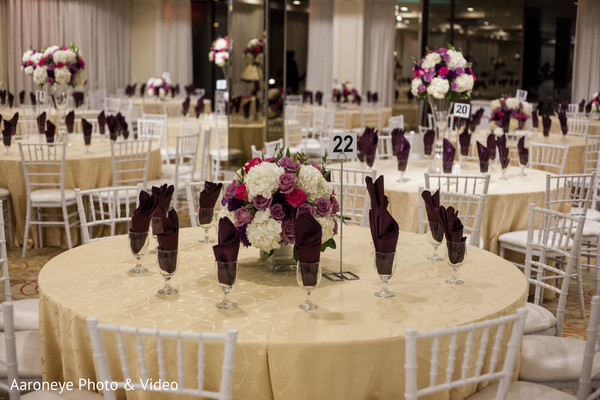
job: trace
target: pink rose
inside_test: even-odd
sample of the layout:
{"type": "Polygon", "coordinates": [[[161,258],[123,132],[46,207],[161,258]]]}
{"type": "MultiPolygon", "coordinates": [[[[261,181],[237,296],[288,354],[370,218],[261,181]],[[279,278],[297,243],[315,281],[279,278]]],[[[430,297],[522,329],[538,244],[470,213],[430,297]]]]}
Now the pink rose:
{"type": "Polygon", "coordinates": [[[261,164],[263,162],[261,158],[257,157],[256,157],[247,162],[244,166],[244,169],[246,173],[254,166],[261,164]]]}
{"type": "Polygon", "coordinates": [[[83,59],[79,59],[79,63],[82,69],[83,68],[85,67],[85,61],[84,63],[83,59]]]}
{"type": "Polygon", "coordinates": [[[241,185],[237,187],[236,186],[235,193],[237,198],[244,201],[248,201],[248,194],[245,183],[241,185]]]}
{"type": "Polygon", "coordinates": [[[65,65],[61,62],[58,62],[56,65],[57,68],[60,68],[64,66],[65,65]]]}
{"type": "Polygon", "coordinates": [[[306,201],[307,197],[307,195],[300,189],[295,189],[290,193],[285,195],[286,199],[292,206],[296,207],[301,204],[302,204],[306,201]]]}
{"type": "Polygon", "coordinates": [[[44,66],[45,64],[46,59],[45,58],[41,58],[38,64],[38,66],[44,66]]]}
{"type": "Polygon", "coordinates": [[[448,74],[449,70],[446,66],[441,67],[438,71],[439,75],[444,76],[446,76],[448,74]]]}

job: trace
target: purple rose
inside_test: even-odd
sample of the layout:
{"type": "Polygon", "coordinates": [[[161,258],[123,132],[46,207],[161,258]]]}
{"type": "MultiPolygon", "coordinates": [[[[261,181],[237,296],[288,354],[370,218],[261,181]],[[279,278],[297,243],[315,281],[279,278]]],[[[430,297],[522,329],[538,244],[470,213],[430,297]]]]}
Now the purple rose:
{"type": "Polygon", "coordinates": [[[225,189],[225,191],[223,197],[228,200],[234,198],[236,193],[235,191],[238,186],[239,186],[239,182],[237,180],[233,180],[225,189]]]}
{"type": "Polygon", "coordinates": [[[465,69],[461,67],[457,67],[455,70],[455,72],[457,76],[461,75],[465,73],[465,69]]]}
{"type": "Polygon", "coordinates": [[[281,221],[286,218],[286,214],[281,204],[272,204],[270,208],[271,216],[274,220],[281,221]]]}
{"type": "Polygon", "coordinates": [[[447,54],[448,49],[441,47],[443,48],[438,48],[437,53],[438,51],[438,54],[442,55],[447,54]]]}
{"type": "Polygon", "coordinates": [[[450,61],[450,56],[448,54],[444,54],[442,57],[444,61],[444,62],[449,63],[450,61]]]}
{"type": "Polygon", "coordinates": [[[330,201],[331,202],[331,206],[332,208],[331,213],[334,214],[338,212],[339,212],[340,209],[339,204],[336,198],[334,197],[332,197],[330,201]]]}
{"type": "Polygon", "coordinates": [[[292,173],[296,171],[300,166],[300,161],[298,161],[294,162],[293,158],[289,157],[282,157],[277,163],[277,165],[283,168],[284,168],[285,172],[290,173],[292,173]]]}
{"type": "Polygon", "coordinates": [[[242,207],[235,210],[235,226],[238,227],[245,225],[246,225],[251,222],[253,218],[253,214],[250,213],[246,208],[242,207]]]}
{"type": "Polygon", "coordinates": [[[331,214],[332,206],[330,200],[326,198],[318,198],[315,203],[315,206],[317,211],[321,216],[325,216],[331,214]]]}
{"type": "Polygon", "coordinates": [[[295,242],[295,237],[294,222],[293,218],[288,220],[284,221],[282,225],[282,231],[281,236],[284,241],[290,244],[294,244],[295,242]]]}
{"type": "Polygon", "coordinates": [[[253,198],[252,203],[257,210],[264,210],[270,207],[271,203],[272,203],[272,199],[268,199],[264,197],[261,195],[257,195],[257,196],[253,198]]]}
{"type": "Polygon", "coordinates": [[[55,69],[55,64],[50,64],[47,66],[47,70],[50,71],[51,71],[55,69]]]}
{"type": "Polygon", "coordinates": [[[424,81],[429,83],[433,79],[433,75],[429,73],[426,73],[423,78],[424,81]]]}
{"type": "Polygon", "coordinates": [[[304,203],[297,207],[296,217],[297,216],[306,213],[310,214],[312,216],[316,215],[315,214],[315,210],[313,206],[307,203],[304,203]]]}
{"type": "Polygon", "coordinates": [[[456,91],[458,90],[458,86],[456,82],[452,82],[451,87],[451,91],[456,91]]]}
{"type": "Polygon", "coordinates": [[[297,176],[293,173],[285,173],[279,176],[279,188],[280,192],[284,194],[288,194],[292,192],[297,181],[297,176]]]}
{"type": "Polygon", "coordinates": [[[236,198],[233,198],[227,203],[228,211],[233,211],[239,209],[239,208],[244,206],[244,201],[240,199],[236,198]]]}
{"type": "Polygon", "coordinates": [[[422,85],[419,85],[418,89],[418,93],[423,93],[427,90],[426,89],[425,85],[421,84],[422,85]]]}

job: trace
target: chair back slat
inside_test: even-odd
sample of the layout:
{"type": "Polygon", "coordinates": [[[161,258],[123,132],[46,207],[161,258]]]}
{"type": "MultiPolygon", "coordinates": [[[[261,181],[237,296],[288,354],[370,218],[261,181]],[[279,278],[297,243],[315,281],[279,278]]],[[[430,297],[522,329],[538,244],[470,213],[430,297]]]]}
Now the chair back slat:
{"type": "Polygon", "coordinates": [[[556,145],[544,143],[531,142],[529,145],[529,162],[531,168],[541,169],[556,174],[563,174],[569,148],[569,146],[556,145]]]}
{"type": "Polygon", "coordinates": [[[442,191],[462,193],[473,194],[487,194],[489,186],[490,175],[481,176],[479,175],[457,175],[459,176],[444,174],[431,174],[427,172],[424,174],[425,180],[425,189],[432,190],[440,189],[442,191]]]}
{"type": "MultiPolygon", "coordinates": [[[[369,222],[368,217],[368,213],[370,206],[370,200],[365,181],[366,177],[371,177],[374,181],[377,175],[375,170],[353,169],[348,169],[344,168],[342,173],[342,169],[336,166],[329,168],[331,184],[336,194],[336,199],[343,208],[343,217],[351,218],[345,223],[363,226],[367,226],[369,222]]],[[[342,211],[341,207],[340,215],[342,211]]]]}
{"type": "Polygon", "coordinates": [[[129,186],[141,183],[146,187],[149,166],[152,142],[151,138],[125,141],[111,141],[111,156],[112,166],[113,186],[129,186]]]}

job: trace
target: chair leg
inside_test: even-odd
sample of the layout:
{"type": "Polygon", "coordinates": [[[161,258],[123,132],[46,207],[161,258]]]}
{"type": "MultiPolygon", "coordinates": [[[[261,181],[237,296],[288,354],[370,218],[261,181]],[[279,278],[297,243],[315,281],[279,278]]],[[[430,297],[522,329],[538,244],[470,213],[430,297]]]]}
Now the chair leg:
{"type": "MultiPolygon", "coordinates": [[[[43,238],[43,225],[38,225],[38,233],[39,247],[42,248],[44,247],[43,238]]],[[[42,215],[41,210],[40,208],[36,208],[37,221],[42,221],[42,215]]]]}
{"type": "Polygon", "coordinates": [[[503,244],[499,244],[499,256],[502,258],[504,258],[505,252],[505,248],[501,245],[503,244]]]}
{"type": "Polygon", "coordinates": [[[595,255],[596,260],[595,269],[596,269],[595,274],[595,295],[600,295],[600,240],[598,240],[596,247],[596,257],[595,255]]]}
{"type": "Polygon", "coordinates": [[[23,244],[22,257],[26,259],[26,254],[28,237],[31,224],[31,207],[28,203],[27,206],[26,217],[25,226],[23,244]]]}
{"type": "Polygon", "coordinates": [[[583,288],[581,268],[581,257],[582,256],[578,255],[575,266],[577,270],[576,272],[577,276],[576,275],[578,289],[580,310],[581,318],[585,318],[586,314],[585,309],[585,304],[584,299],[583,288]]]}
{"type": "Polygon", "coordinates": [[[70,250],[72,247],[71,234],[70,230],[69,217],[67,210],[67,206],[63,204],[62,207],[63,217],[66,233],[66,235],[68,247],[70,250]]]}
{"type": "Polygon", "coordinates": [[[11,201],[10,199],[6,202],[6,206],[7,216],[6,221],[8,225],[9,246],[11,249],[14,245],[13,229],[12,224],[12,208],[11,201]]]}

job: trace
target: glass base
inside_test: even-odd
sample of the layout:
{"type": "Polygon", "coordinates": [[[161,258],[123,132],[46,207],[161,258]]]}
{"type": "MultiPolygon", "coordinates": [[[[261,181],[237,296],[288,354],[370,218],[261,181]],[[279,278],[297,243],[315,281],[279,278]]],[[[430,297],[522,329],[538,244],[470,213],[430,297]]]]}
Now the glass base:
{"type": "Polygon", "coordinates": [[[130,273],[138,274],[141,273],[145,273],[149,271],[148,269],[140,264],[139,264],[129,270],[130,273]]]}
{"type": "Polygon", "coordinates": [[[228,299],[225,299],[219,303],[216,304],[216,307],[220,309],[232,309],[237,308],[238,304],[228,299]]]}
{"type": "Polygon", "coordinates": [[[440,256],[435,253],[433,255],[427,258],[430,261],[443,261],[444,259],[444,258],[440,256]]]}
{"type": "Polygon", "coordinates": [[[167,284],[168,285],[166,285],[156,293],[163,295],[171,295],[176,294],[180,291],[179,290],[174,288],[167,284]]]}
{"type": "Polygon", "coordinates": [[[396,182],[401,183],[406,182],[410,179],[405,177],[401,177],[399,178],[398,178],[396,182]]]}
{"type": "Polygon", "coordinates": [[[211,239],[207,237],[208,238],[206,238],[199,240],[199,243],[215,243],[215,240],[213,239],[211,239]]]}
{"type": "Polygon", "coordinates": [[[375,296],[383,298],[390,298],[395,296],[396,294],[396,293],[391,291],[388,289],[384,287],[379,291],[374,293],[375,296]]]}
{"type": "Polygon", "coordinates": [[[446,280],[445,282],[452,285],[459,285],[464,284],[464,281],[461,280],[454,277],[451,278],[446,280]]]}
{"type": "Polygon", "coordinates": [[[149,251],[149,254],[157,254],[157,247],[154,248],[149,251]]]}
{"type": "Polygon", "coordinates": [[[307,310],[314,310],[319,308],[319,306],[309,301],[306,301],[305,303],[298,306],[300,309],[307,310]]]}

